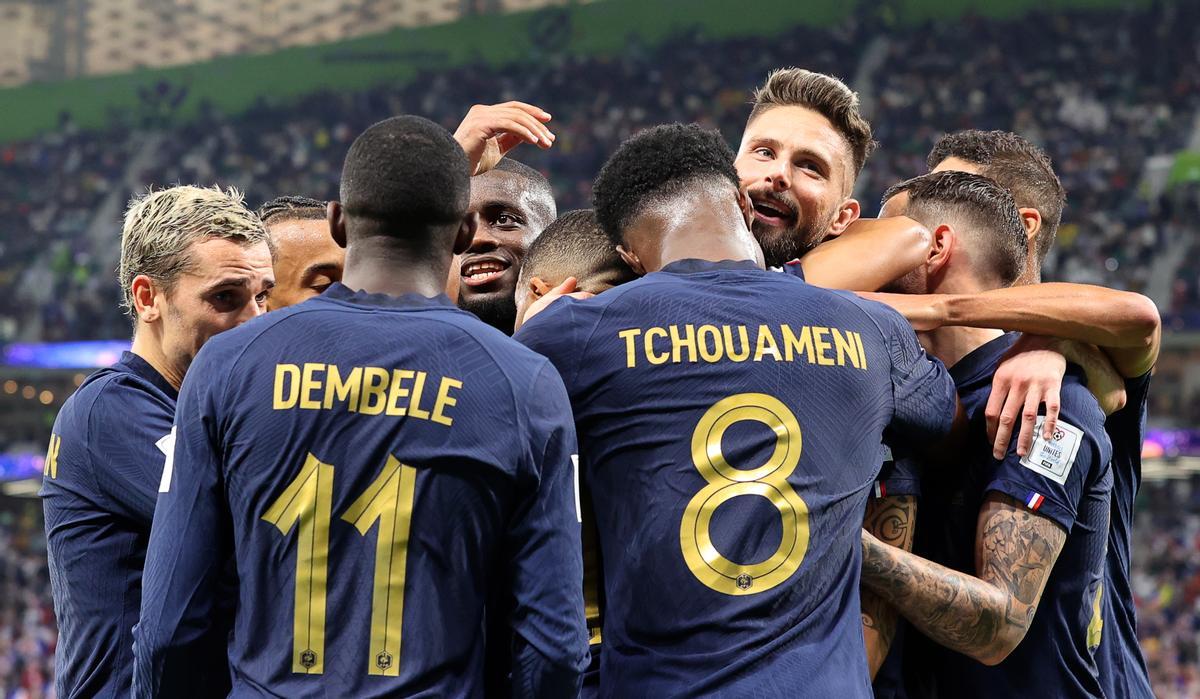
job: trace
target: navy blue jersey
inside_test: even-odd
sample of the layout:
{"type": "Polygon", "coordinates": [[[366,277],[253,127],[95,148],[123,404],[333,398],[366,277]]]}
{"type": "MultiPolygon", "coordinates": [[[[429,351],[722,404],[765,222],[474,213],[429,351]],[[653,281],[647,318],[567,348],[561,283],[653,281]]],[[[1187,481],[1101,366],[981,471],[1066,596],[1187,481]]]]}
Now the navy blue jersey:
{"type": "Polygon", "coordinates": [[[1135,500],[1141,482],[1141,453],[1145,432],[1148,393],[1151,375],[1148,371],[1144,376],[1125,381],[1127,400],[1125,408],[1109,416],[1104,426],[1112,442],[1113,456],[1112,462],[1113,478],[1112,508],[1105,581],[1104,623],[1097,657],[1102,685],[1107,697],[1152,698],[1153,694],[1145,661],[1137,637],[1136,611],[1130,582],[1131,542],[1135,500]]]}
{"type": "Polygon", "coordinates": [[[191,681],[188,656],[213,610],[216,572],[231,558],[237,563],[238,602],[229,652],[234,696],[483,696],[486,644],[511,641],[485,632],[488,604],[511,621],[514,696],[553,696],[576,691],[586,654],[573,423],[562,381],[550,363],[454,307],[447,298],[358,294],[337,283],[321,296],[253,321],[213,339],[198,354],[180,396],[173,461],[166,467],[146,562],[145,592],[136,645],[135,695],[168,696],[191,681]]]}
{"type": "Polygon", "coordinates": [[[165,455],[158,445],[171,431],[177,392],[146,360],[127,351],[116,364],[92,374],[63,405],[54,423],[41,491],[44,507],[49,568],[59,633],[56,655],[56,689],[59,697],[123,697],[129,695],[132,667],[132,628],[138,619],[143,564],[165,455]]]}
{"type": "Polygon", "coordinates": [[[995,369],[1018,335],[1010,332],[974,350],[951,368],[969,424],[969,444],[965,467],[930,471],[924,480],[915,552],[938,563],[974,575],[978,514],[988,493],[995,492],[1012,497],[1030,509],[1053,520],[1069,534],[1049,576],[1033,621],[1022,643],[1002,662],[993,668],[935,644],[912,629],[905,637],[904,657],[906,677],[934,687],[909,685],[909,696],[959,696],[1008,698],[1020,696],[1101,697],[1095,656],[1101,622],[1102,588],[1112,483],[1110,442],[1104,431],[1104,416],[1078,368],[1071,366],[1062,384],[1060,418],[1053,440],[1044,440],[1039,431],[1027,457],[1015,454],[1016,434],[1003,461],[994,460],[986,434],[984,414],[995,369]]]}
{"type": "Polygon", "coordinates": [[[917,441],[936,441],[950,429],[956,407],[952,383],[941,364],[925,355],[907,322],[890,308],[844,293],[815,288],[791,276],[764,272],[748,262],[710,263],[687,259],[586,301],[560,300],[524,326],[515,337],[555,362],[570,393],[580,436],[581,465],[592,494],[604,574],[604,614],[600,696],[787,696],[802,691],[812,696],[869,697],[870,693],[859,610],[860,532],[869,489],[879,469],[882,432],[888,427],[917,441]]]}

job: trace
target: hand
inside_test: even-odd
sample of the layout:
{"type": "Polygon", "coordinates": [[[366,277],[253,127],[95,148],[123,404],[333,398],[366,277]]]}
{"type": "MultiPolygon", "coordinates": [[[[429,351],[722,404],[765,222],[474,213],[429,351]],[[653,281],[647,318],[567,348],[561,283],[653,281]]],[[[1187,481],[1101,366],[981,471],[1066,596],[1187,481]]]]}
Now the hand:
{"type": "Polygon", "coordinates": [[[592,298],[594,294],[581,291],[575,291],[577,282],[576,278],[568,277],[559,285],[543,295],[536,301],[530,305],[523,317],[517,319],[516,327],[518,331],[522,325],[546,308],[556,300],[565,296],[578,299],[592,298]]]}
{"type": "Polygon", "coordinates": [[[472,177],[490,171],[512,149],[521,143],[532,143],[546,150],[554,143],[555,135],[544,125],[551,120],[551,115],[538,107],[521,102],[512,101],[496,105],[474,105],[453,134],[468,156],[472,177]]]}
{"type": "Polygon", "coordinates": [[[1004,458],[1019,414],[1021,419],[1016,453],[1024,458],[1032,445],[1039,405],[1045,404],[1046,408],[1042,432],[1044,440],[1052,438],[1060,409],[1060,391],[1066,368],[1066,358],[1055,348],[1055,339],[1023,334],[1002,359],[993,378],[992,389],[985,411],[988,438],[993,442],[993,455],[997,460],[1004,458]]]}
{"type": "Polygon", "coordinates": [[[872,292],[854,292],[859,296],[865,299],[879,302],[892,308],[898,312],[907,319],[915,331],[920,332],[933,330],[943,326],[944,320],[937,295],[907,294],[872,292]]]}

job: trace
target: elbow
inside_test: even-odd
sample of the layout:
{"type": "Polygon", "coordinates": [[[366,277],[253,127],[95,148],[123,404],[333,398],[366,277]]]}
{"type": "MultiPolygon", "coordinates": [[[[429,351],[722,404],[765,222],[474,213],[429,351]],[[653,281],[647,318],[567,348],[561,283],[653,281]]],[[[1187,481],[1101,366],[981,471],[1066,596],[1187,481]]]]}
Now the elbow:
{"type": "Polygon", "coordinates": [[[933,244],[933,235],[927,227],[917,221],[910,219],[910,224],[907,229],[908,244],[907,248],[913,260],[914,267],[925,261],[933,244]]]}
{"type": "Polygon", "coordinates": [[[1143,347],[1150,347],[1156,342],[1161,330],[1161,317],[1154,301],[1143,295],[1130,293],[1127,313],[1131,330],[1130,334],[1131,338],[1136,338],[1137,345],[1143,347]]]}
{"type": "Polygon", "coordinates": [[[973,655],[974,659],[987,666],[996,666],[1002,662],[1020,645],[1027,631],[1026,627],[1019,627],[1006,622],[1001,631],[997,636],[993,643],[973,655]]]}

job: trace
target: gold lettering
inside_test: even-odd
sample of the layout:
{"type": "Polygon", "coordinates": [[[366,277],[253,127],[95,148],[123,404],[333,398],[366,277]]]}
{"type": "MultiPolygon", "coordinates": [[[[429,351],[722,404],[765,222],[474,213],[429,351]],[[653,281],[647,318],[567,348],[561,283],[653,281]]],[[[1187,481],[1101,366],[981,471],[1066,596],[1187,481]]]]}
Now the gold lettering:
{"type": "Polygon", "coordinates": [[[764,354],[772,356],[775,361],[781,361],[782,358],[776,342],[768,326],[764,324],[759,327],[755,352],[753,361],[758,362],[762,360],[764,354]]]}
{"type": "Polygon", "coordinates": [[[846,366],[846,357],[850,357],[851,365],[858,369],[859,365],[857,350],[852,334],[848,332],[845,336],[838,328],[831,329],[837,355],[836,359],[838,366],[846,366]]]}
{"type": "Polygon", "coordinates": [[[387,401],[387,389],[390,374],[387,370],[379,367],[365,367],[361,400],[359,408],[360,413],[366,415],[377,415],[383,412],[387,401]]]}
{"type": "Polygon", "coordinates": [[[300,390],[300,370],[298,366],[293,364],[280,364],[276,366],[275,376],[273,409],[278,410],[289,409],[295,406],[300,390]],[[288,393],[284,389],[284,378],[288,377],[288,393]]]}
{"type": "Polygon", "coordinates": [[[834,366],[834,360],[825,354],[831,349],[831,344],[823,338],[829,333],[828,327],[818,326],[813,326],[812,333],[816,359],[818,365],[827,366],[834,366]]]}
{"type": "Polygon", "coordinates": [[[305,363],[303,369],[303,376],[301,384],[299,407],[301,409],[315,410],[321,407],[320,402],[312,397],[313,391],[318,391],[322,388],[322,383],[315,375],[319,372],[324,372],[325,365],[316,363],[305,363]]]}
{"type": "Polygon", "coordinates": [[[423,393],[423,390],[427,375],[426,372],[416,372],[416,377],[408,410],[410,416],[426,420],[430,419],[430,415],[429,411],[421,408],[419,404],[423,393]]]}
{"type": "Polygon", "coordinates": [[[720,336],[719,330],[713,325],[701,325],[697,333],[700,357],[706,362],[713,363],[720,361],[723,355],[723,345],[720,336]],[[706,340],[706,336],[711,339],[711,350],[708,339],[706,340]]]}
{"type": "Polygon", "coordinates": [[[341,378],[339,368],[335,365],[328,365],[327,372],[323,408],[327,410],[332,409],[334,401],[349,403],[348,408],[350,412],[357,412],[359,403],[359,392],[362,375],[362,367],[353,367],[344,382],[341,378]]]}
{"type": "Polygon", "coordinates": [[[432,421],[448,426],[452,425],[453,418],[445,415],[445,409],[457,405],[457,399],[449,395],[450,389],[457,389],[463,386],[462,382],[448,377],[443,377],[440,384],[433,410],[432,421]]]}
{"type": "Polygon", "coordinates": [[[797,337],[791,327],[783,324],[782,329],[785,346],[785,360],[789,362],[793,361],[794,357],[800,355],[805,355],[809,364],[814,363],[813,349],[810,326],[802,326],[800,336],[797,337]]]}
{"type": "Polygon", "coordinates": [[[636,362],[635,341],[637,336],[641,334],[641,329],[635,328],[621,331],[618,334],[619,337],[625,340],[627,355],[627,368],[634,368],[636,362]]]}
{"type": "Polygon", "coordinates": [[[666,352],[660,353],[655,352],[653,344],[654,338],[667,338],[667,331],[660,327],[653,327],[645,330],[644,341],[644,346],[647,359],[651,364],[660,365],[666,362],[670,358],[670,354],[666,352]]]}
{"type": "Polygon", "coordinates": [[[688,351],[688,362],[695,362],[697,352],[695,332],[695,328],[693,324],[688,324],[684,327],[686,332],[684,337],[680,337],[677,325],[673,325],[669,326],[672,345],[672,353],[671,358],[674,363],[679,363],[681,360],[681,350],[685,347],[688,351]]]}
{"type": "Polygon", "coordinates": [[[750,351],[746,326],[738,326],[738,335],[741,341],[741,350],[735,351],[731,326],[722,326],[723,336],[726,355],[731,361],[738,362],[744,361],[750,356],[750,351]]]}
{"type": "Polygon", "coordinates": [[[856,332],[854,333],[860,359],[860,368],[865,371],[867,368],[867,360],[865,355],[865,351],[860,333],[856,332]]]}
{"type": "Polygon", "coordinates": [[[407,406],[401,407],[399,404],[400,399],[409,396],[409,389],[403,386],[403,380],[412,378],[415,373],[411,370],[394,369],[393,371],[391,384],[385,414],[395,416],[403,416],[407,414],[407,406]]]}

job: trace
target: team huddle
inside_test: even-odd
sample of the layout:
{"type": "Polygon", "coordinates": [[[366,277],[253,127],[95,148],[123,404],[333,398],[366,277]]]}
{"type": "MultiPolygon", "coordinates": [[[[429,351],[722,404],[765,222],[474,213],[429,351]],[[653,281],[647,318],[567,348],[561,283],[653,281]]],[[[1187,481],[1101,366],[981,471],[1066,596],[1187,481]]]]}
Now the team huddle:
{"type": "Polygon", "coordinates": [[[1046,154],[1015,133],[968,131],[943,136],[927,158],[930,171],[889,187],[878,219],[861,218],[854,184],[875,145],[854,93],[833,77],[792,67],[773,72],[756,92],[738,151],[699,125],[662,125],[631,136],[609,158],[593,182],[593,209],[559,213],[547,178],[508,156],[519,144],[554,147],[550,113],[520,102],[473,107],[454,134],[419,116],[396,116],[367,128],[347,152],[336,202],[288,193],[250,212],[236,191],[183,186],[146,193],[125,212],[119,278],[134,329],[132,350],[82,383],[55,420],[42,488],[58,637],[58,696],[973,697],[1151,697],[1130,588],[1130,541],[1149,382],[1162,332],[1156,307],[1139,294],[1040,280],[1067,197],[1046,154]]]}

